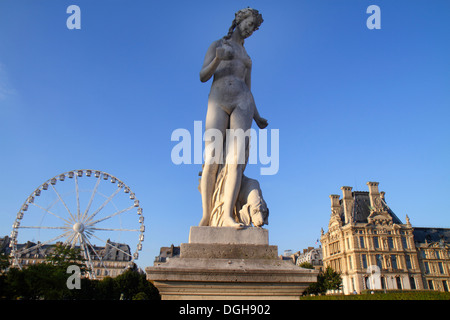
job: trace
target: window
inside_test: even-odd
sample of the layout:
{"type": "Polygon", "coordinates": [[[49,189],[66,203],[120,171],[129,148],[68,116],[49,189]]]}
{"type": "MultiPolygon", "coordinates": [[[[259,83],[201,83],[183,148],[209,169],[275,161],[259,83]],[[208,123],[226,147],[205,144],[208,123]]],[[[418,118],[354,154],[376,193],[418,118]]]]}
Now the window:
{"type": "Polygon", "coordinates": [[[352,270],[353,269],[352,265],[352,261],[351,256],[348,257],[349,269],[352,270]]]}
{"type": "Polygon", "coordinates": [[[410,255],[406,255],[405,257],[406,265],[407,269],[412,269],[411,259],[410,255]]]}
{"type": "Polygon", "coordinates": [[[426,258],[426,254],[425,250],[422,250],[421,253],[421,258],[425,259],[426,258]]]}
{"type": "Polygon", "coordinates": [[[431,273],[430,272],[429,263],[428,262],[424,262],[425,272],[427,274],[431,273]]]}
{"type": "Polygon", "coordinates": [[[402,289],[401,277],[400,279],[400,277],[396,277],[397,289],[402,289]]]}
{"type": "Polygon", "coordinates": [[[408,246],[406,237],[402,237],[401,240],[402,238],[402,243],[403,249],[408,249],[408,246]]]}
{"type": "Polygon", "coordinates": [[[416,289],[416,286],[414,277],[411,276],[409,279],[410,281],[410,285],[411,289],[414,289],[412,290],[416,289]]]}
{"type": "Polygon", "coordinates": [[[379,254],[377,254],[376,257],[376,264],[381,270],[382,268],[382,256],[379,254]]]}
{"type": "Polygon", "coordinates": [[[393,249],[394,248],[394,244],[393,239],[392,237],[388,237],[388,247],[389,249],[393,249]]]}
{"type": "Polygon", "coordinates": [[[441,259],[440,256],[439,250],[438,252],[436,249],[435,253],[436,259],[441,259]]]}
{"type": "Polygon", "coordinates": [[[363,254],[361,255],[362,261],[362,266],[365,270],[367,267],[367,258],[365,254],[363,254]]]}
{"type": "Polygon", "coordinates": [[[381,279],[381,287],[383,290],[386,289],[386,280],[384,276],[382,276],[381,279]]]}
{"type": "Polygon", "coordinates": [[[449,288],[446,280],[444,280],[442,281],[443,287],[445,292],[449,292],[449,288]]]}
{"type": "Polygon", "coordinates": [[[369,289],[370,287],[369,282],[369,280],[368,276],[365,276],[364,279],[364,283],[365,289],[369,289]]]}
{"type": "Polygon", "coordinates": [[[438,262],[439,270],[441,274],[444,274],[444,271],[442,262],[438,262]]]}
{"type": "Polygon", "coordinates": [[[374,248],[378,249],[379,247],[379,241],[378,236],[374,236],[376,237],[373,237],[374,248]]]}
{"type": "Polygon", "coordinates": [[[364,241],[364,237],[362,236],[359,237],[360,243],[360,248],[365,248],[364,241]]]}
{"type": "Polygon", "coordinates": [[[391,261],[392,267],[393,269],[397,269],[398,268],[397,263],[397,259],[395,255],[392,255],[391,257],[391,261]]]}
{"type": "Polygon", "coordinates": [[[434,290],[433,280],[432,282],[432,280],[428,280],[428,286],[430,290],[434,290]]]}

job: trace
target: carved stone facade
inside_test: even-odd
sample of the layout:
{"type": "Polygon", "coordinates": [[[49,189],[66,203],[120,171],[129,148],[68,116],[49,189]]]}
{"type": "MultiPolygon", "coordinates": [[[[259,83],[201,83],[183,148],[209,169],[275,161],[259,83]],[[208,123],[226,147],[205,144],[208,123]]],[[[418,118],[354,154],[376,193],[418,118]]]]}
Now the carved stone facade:
{"type": "Polygon", "coordinates": [[[331,214],[327,233],[322,232],[321,238],[324,268],[330,266],[336,271],[341,272],[343,283],[343,292],[348,294],[368,289],[429,289],[445,291],[449,291],[450,279],[449,271],[450,267],[449,251],[450,229],[413,228],[407,215],[405,225],[386,204],[385,193],[378,190],[378,182],[368,182],[369,192],[359,191],[352,191],[351,187],[346,186],[342,187],[343,198],[339,200],[339,195],[330,195],[331,203],[331,214]]]}

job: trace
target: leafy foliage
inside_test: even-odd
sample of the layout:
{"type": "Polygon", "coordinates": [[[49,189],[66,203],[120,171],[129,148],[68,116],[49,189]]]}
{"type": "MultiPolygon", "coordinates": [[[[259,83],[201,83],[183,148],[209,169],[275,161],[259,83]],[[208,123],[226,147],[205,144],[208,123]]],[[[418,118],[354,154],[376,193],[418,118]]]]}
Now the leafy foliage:
{"type": "Polygon", "coordinates": [[[312,283],[305,291],[304,294],[325,294],[329,290],[337,290],[341,289],[342,285],[342,279],[340,273],[336,272],[330,267],[328,266],[324,272],[319,273],[316,283],[312,283]]]}
{"type": "Polygon", "coordinates": [[[313,265],[311,263],[307,262],[304,262],[302,263],[298,266],[304,268],[309,269],[314,269],[313,265]]]}
{"type": "Polygon", "coordinates": [[[135,299],[137,300],[160,299],[159,291],[146,279],[145,274],[141,274],[137,270],[129,269],[122,274],[115,278],[107,277],[101,280],[92,280],[84,276],[86,270],[83,259],[79,250],[60,246],[56,246],[52,254],[48,256],[45,262],[40,264],[29,265],[21,270],[17,268],[12,268],[0,275],[0,299],[49,300],[114,300],[125,299],[130,300],[135,299]],[[67,268],[72,265],[76,265],[80,268],[82,276],[80,289],[69,289],[67,286],[67,281],[71,274],[67,272],[67,268]]]}

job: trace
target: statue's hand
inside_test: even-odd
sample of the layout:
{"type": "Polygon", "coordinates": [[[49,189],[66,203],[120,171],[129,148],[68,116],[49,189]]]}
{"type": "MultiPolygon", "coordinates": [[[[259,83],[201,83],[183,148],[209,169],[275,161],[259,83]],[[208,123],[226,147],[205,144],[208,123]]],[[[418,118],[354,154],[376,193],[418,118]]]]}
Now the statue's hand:
{"type": "Polygon", "coordinates": [[[255,121],[257,125],[260,129],[263,129],[267,127],[268,125],[268,121],[265,119],[261,117],[260,117],[256,119],[255,120],[255,121]]]}

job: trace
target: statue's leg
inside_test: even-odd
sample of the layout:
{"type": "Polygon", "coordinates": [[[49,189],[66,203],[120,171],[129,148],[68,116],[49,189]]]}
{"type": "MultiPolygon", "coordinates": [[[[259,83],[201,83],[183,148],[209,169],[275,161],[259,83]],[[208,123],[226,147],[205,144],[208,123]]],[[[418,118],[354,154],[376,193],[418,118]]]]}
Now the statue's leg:
{"type": "Polygon", "coordinates": [[[250,107],[243,107],[237,106],[230,116],[230,131],[227,136],[227,139],[233,138],[233,140],[227,141],[226,145],[227,149],[226,159],[227,175],[224,191],[224,202],[223,206],[224,214],[224,226],[240,227],[244,224],[238,223],[234,220],[234,209],[239,193],[243,174],[245,166],[245,154],[249,145],[249,132],[252,122],[253,114],[250,107]]]}
{"type": "MultiPolygon", "coordinates": [[[[212,208],[212,198],[214,191],[219,164],[217,160],[222,158],[223,148],[214,148],[210,145],[215,142],[206,140],[205,143],[205,160],[202,173],[200,185],[202,200],[203,216],[198,226],[208,226],[210,222],[210,216],[212,208]]],[[[205,125],[205,131],[214,130],[219,133],[223,139],[224,139],[229,120],[229,115],[211,99],[208,103],[208,108],[205,125]]]]}

